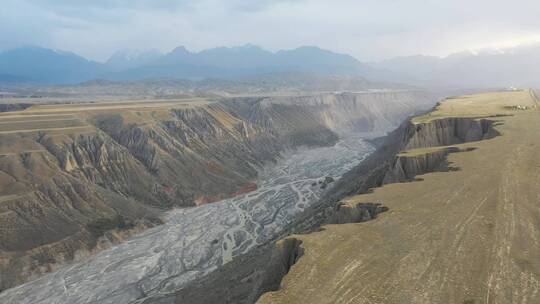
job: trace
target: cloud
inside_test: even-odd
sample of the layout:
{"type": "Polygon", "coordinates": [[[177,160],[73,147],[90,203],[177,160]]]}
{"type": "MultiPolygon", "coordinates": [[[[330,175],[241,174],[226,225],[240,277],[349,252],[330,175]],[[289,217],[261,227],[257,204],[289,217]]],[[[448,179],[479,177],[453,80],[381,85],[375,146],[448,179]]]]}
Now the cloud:
{"type": "Polygon", "coordinates": [[[128,8],[135,9],[174,9],[197,1],[190,0],[159,0],[155,1],[151,0],[93,0],[91,1],[81,0],[29,0],[27,2],[40,7],[54,10],[73,9],[86,9],[90,8],[109,9],[113,9],[117,8],[122,9],[128,8]]]}
{"type": "Polygon", "coordinates": [[[337,51],[349,53],[363,60],[373,60],[400,55],[407,55],[419,53],[441,55],[466,49],[503,45],[540,39],[540,19],[534,13],[540,11],[540,2],[527,0],[509,2],[501,0],[478,0],[474,1],[456,0],[340,0],[335,1],[319,0],[227,0],[92,0],[3,0],[0,16],[0,49],[25,44],[33,44],[73,51],[94,59],[104,60],[117,49],[132,48],[157,48],[165,52],[181,44],[195,50],[217,46],[231,46],[252,43],[273,50],[296,47],[300,45],[315,45],[337,51]]]}

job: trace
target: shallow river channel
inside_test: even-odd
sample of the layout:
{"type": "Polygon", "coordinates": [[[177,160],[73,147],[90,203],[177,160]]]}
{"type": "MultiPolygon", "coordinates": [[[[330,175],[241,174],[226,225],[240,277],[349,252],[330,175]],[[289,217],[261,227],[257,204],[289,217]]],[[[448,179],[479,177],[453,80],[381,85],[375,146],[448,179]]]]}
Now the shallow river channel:
{"type": "Polygon", "coordinates": [[[333,147],[302,149],[285,155],[281,161],[264,169],[260,174],[257,190],[240,196],[215,203],[192,208],[171,210],[166,216],[166,224],[146,231],[122,243],[84,260],[61,268],[55,272],[0,294],[0,303],[43,303],[139,303],[171,293],[193,280],[211,272],[257,245],[266,243],[276,237],[301,212],[315,202],[332,184],[323,190],[319,182],[329,176],[337,179],[367,156],[375,149],[359,135],[346,136],[333,147]]]}

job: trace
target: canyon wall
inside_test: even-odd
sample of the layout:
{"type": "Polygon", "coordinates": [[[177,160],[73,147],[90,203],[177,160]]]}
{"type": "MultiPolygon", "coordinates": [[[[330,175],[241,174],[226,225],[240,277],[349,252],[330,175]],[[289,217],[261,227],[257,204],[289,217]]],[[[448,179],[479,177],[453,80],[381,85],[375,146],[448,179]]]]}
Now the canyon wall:
{"type": "MultiPolygon", "coordinates": [[[[295,241],[293,237],[278,241],[268,243],[238,257],[211,273],[188,284],[167,299],[176,303],[254,303],[262,293],[278,289],[282,278],[288,272],[290,267],[302,254],[302,246],[301,241],[295,241]]],[[[353,207],[341,204],[336,204],[326,198],[318,202],[313,202],[296,221],[287,227],[283,227],[284,231],[283,236],[295,233],[314,231],[323,223],[334,223],[361,222],[375,218],[380,213],[386,211],[386,207],[375,204],[364,204],[353,207]]],[[[363,113],[361,99],[348,96],[342,101],[329,97],[301,101],[305,103],[319,104],[315,109],[335,107],[336,103],[342,102],[346,113],[340,118],[327,119],[338,115],[334,111],[326,112],[322,111],[322,117],[326,117],[329,126],[335,127],[336,131],[346,133],[352,130],[363,131],[381,131],[380,128],[368,123],[368,127],[357,127],[371,120],[357,113],[363,113]],[[343,117],[351,116],[356,113],[358,121],[349,121],[343,117]]],[[[394,159],[400,149],[392,150],[387,146],[393,146],[396,138],[402,139],[395,134],[401,135],[408,124],[403,124],[404,127],[392,132],[380,149],[368,158],[385,160],[387,158],[394,159]],[[381,150],[388,150],[385,154],[381,150]]],[[[403,110],[397,104],[392,112],[392,103],[385,103],[383,98],[378,104],[388,117],[394,117],[395,122],[403,121],[406,117],[417,111],[403,110]]],[[[377,120],[382,112],[378,112],[372,116],[377,120]]],[[[381,99],[371,95],[372,100],[381,99]]],[[[294,98],[295,102],[303,98],[294,98]]],[[[373,159],[367,163],[374,164],[373,159]]],[[[391,94],[392,98],[397,95],[391,94]]]]}
{"type": "Polygon", "coordinates": [[[395,182],[411,181],[417,175],[433,171],[450,170],[445,162],[448,153],[461,151],[457,148],[429,149],[430,148],[447,146],[492,138],[500,134],[494,128],[497,119],[455,118],[442,118],[419,123],[407,121],[384,138],[377,150],[359,165],[344,175],[326,195],[324,201],[337,201],[344,197],[365,192],[388,183],[395,182]]]}
{"type": "Polygon", "coordinates": [[[384,131],[390,124],[429,106],[437,99],[434,95],[422,92],[396,92],[327,94],[303,97],[239,98],[229,99],[198,106],[161,108],[150,111],[89,111],[78,116],[85,126],[70,126],[53,131],[22,132],[1,132],[0,137],[0,203],[0,290],[11,287],[50,271],[67,262],[79,259],[122,240],[139,231],[160,223],[161,211],[176,207],[188,207],[216,201],[252,189],[259,169],[279,158],[282,152],[302,146],[322,146],[335,144],[342,132],[361,132],[384,131]]]}

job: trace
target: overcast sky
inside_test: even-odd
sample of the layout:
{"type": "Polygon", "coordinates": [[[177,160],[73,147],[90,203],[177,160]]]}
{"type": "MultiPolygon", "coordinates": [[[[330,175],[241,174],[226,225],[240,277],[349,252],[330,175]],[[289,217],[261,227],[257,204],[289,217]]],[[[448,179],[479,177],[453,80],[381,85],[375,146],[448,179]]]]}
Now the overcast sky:
{"type": "Polygon", "coordinates": [[[391,57],[416,54],[443,55],[463,50],[491,47],[503,47],[540,41],[540,0],[532,0],[308,0],[82,0],[0,0],[0,50],[25,45],[35,45],[71,51],[95,60],[103,61],[118,49],[146,49],[151,48],[168,51],[181,44],[194,51],[219,46],[236,46],[251,43],[270,50],[289,49],[304,45],[314,45],[331,50],[350,54],[363,61],[373,61],[391,57]]]}

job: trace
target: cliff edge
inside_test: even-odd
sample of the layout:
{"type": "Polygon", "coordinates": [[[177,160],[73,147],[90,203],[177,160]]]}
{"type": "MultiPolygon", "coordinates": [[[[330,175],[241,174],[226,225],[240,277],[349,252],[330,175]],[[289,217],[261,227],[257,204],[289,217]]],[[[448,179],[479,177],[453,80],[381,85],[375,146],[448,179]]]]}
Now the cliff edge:
{"type": "Polygon", "coordinates": [[[303,255],[283,260],[295,261],[281,283],[280,290],[264,294],[257,303],[540,303],[540,213],[539,209],[540,159],[537,152],[540,145],[540,118],[534,91],[518,91],[481,94],[448,99],[429,113],[412,119],[391,135],[379,152],[385,155],[383,164],[373,165],[368,170],[354,169],[335,185],[347,190],[335,190],[333,198],[341,199],[330,222],[339,223],[324,226],[318,233],[290,236],[303,255]],[[367,222],[361,211],[366,206],[389,209],[367,222]],[[373,189],[367,194],[345,196],[373,189]],[[359,176],[369,171],[371,177],[359,176]]]}

